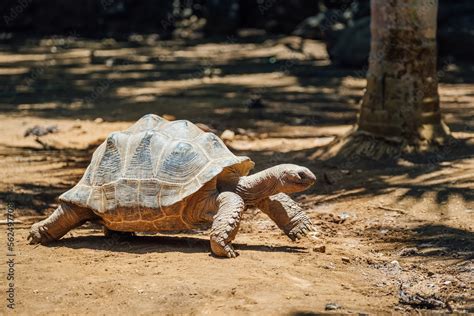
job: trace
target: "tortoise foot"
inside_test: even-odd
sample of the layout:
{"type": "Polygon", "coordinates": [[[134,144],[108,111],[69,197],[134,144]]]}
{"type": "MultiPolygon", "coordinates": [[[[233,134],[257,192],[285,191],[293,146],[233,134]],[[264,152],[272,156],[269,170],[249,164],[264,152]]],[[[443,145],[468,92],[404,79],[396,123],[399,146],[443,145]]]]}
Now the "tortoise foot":
{"type": "Polygon", "coordinates": [[[224,241],[219,242],[212,238],[211,241],[211,249],[213,254],[218,257],[236,258],[239,254],[238,253],[229,242],[227,245],[224,241]]]}
{"type": "Polygon", "coordinates": [[[310,232],[316,230],[308,216],[304,212],[300,212],[293,217],[283,230],[288,237],[293,241],[298,240],[306,236],[310,232]]]}
{"type": "Polygon", "coordinates": [[[27,238],[29,242],[29,244],[46,244],[51,241],[54,240],[48,232],[48,228],[41,222],[40,222],[33,224],[30,230],[30,232],[27,238]]]}

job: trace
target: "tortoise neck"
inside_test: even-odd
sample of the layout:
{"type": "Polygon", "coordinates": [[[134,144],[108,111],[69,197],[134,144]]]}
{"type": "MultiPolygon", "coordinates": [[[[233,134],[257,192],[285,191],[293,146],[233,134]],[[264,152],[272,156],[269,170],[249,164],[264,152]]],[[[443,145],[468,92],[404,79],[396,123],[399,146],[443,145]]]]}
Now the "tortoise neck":
{"type": "Polygon", "coordinates": [[[240,177],[235,189],[235,192],[241,196],[247,205],[254,205],[261,200],[265,198],[278,193],[281,192],[281,183],[279,175],[280,173],[278,166],[275,166],[262,171],[252,175],[240,177]]]}

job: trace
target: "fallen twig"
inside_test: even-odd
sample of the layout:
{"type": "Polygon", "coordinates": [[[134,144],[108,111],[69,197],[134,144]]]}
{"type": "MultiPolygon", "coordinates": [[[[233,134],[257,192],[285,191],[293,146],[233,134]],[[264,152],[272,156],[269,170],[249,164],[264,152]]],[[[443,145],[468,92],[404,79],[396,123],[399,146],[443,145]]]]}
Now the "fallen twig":
{"type": "Polygon", "coordinates": [[[387,211],[389,211],[396,212],[402,214],[407,214],[405,210],[402,209],[389,207],[381,205],[379,205],[376,207],[387,211]]]}

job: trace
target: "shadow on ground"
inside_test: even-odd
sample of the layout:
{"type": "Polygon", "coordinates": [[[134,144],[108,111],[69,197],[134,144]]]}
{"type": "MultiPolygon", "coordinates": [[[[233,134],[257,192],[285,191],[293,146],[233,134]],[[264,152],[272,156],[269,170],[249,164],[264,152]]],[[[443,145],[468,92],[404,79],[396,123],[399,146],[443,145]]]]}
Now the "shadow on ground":
{"type": "MultiPolygon", "coordinates": [[[[192,237],[168,236],[139,236],[114,238],[109,238],[101,236],[79,236],[77,237],[65,238],[47,245],[50,247],[65,247],[75,249],[90,249],[106,251],[123,252],[139,254],[154,252],[160,253],[167,252],[178,252],[191,253],[210,252],[209,240],[207,239],[192,237]]],[[[307,249],[302,247],[280,246],[248,245],[249,244],[233,243],[236,250],[267,252],[304,253],[308,251],[307,249]]]]}
{"type": "Polygon", "coordinates": [[[458,259],[462,261],[474,260],[474,233],[463,229],[455,228],[440,224],[423,224],[412,228],[399,228],[380,226],[370,228],[367,233],[376,235],[380,243],[387,243],[392,244],[397,247],[400,255],[407,257],[421,257],[439,259],[458,259]],[[382,236],[378,233],[381,229],[389,232],[386,236],[382,236]]]}

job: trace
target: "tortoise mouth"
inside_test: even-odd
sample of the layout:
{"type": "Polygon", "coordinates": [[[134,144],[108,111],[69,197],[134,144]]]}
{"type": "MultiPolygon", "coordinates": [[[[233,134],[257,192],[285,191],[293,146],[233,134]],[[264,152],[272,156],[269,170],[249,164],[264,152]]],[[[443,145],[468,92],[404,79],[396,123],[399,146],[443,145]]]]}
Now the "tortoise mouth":
{"type": "Polygon", "coordinates": [[[316,176],[315,178],[314,174],[306,172],[298,172],[299,180],[298,182],[302,185],[309,187],[313,185],[316,181],[316,176]]]}
{"type": "Polygon", "coordinates": [[[298,180],[292,181],[290,183],[291,188],[292,186],[294,191],[295,188],[298,191],[303,191],[309,188],[314,185],[315,181],[316,180],[308,179],[302,179],[298,180]]]}
{"type": "Polygon", "coordinates": [[[309,180],[304,180],[301,182],[299,183],[304,186],[306,187],[304,188],[308,188],[315,184],[315,180],[307,179],[309,180]]]}

